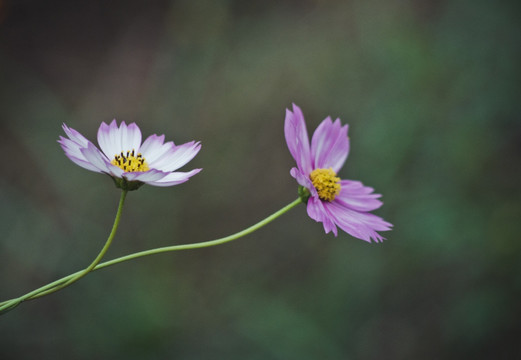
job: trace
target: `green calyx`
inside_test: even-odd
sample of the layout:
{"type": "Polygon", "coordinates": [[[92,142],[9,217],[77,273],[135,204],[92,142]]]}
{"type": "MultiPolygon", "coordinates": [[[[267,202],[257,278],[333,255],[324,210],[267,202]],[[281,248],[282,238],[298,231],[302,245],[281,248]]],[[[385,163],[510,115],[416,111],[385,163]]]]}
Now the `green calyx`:
{"type": "Polygon", "coordinates": [[[125,191],[132,191],[136,190],[141,187],[145,183],[138,181],[128,181],[127,179],[123,178],[113,177],[111,176],[117,188],[119,188],[125,191]]]}
{"type": "Polygon", "coordinates": [[[306,187],[303,186],[299,186],[298,189],[298,194],[301,200],[304,204],[307,204],[308,200],[311,195],[309,191],[306,187]]]}

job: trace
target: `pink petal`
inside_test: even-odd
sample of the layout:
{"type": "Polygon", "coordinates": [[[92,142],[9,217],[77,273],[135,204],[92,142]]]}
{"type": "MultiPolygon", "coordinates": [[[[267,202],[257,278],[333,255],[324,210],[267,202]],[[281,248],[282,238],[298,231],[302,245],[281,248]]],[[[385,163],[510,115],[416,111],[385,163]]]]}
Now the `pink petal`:
{"type": "Polygon", "coordinates": [[[340,184],[342,189],[334,201],[347,208],[358,211],[367,212],[377,209],[383,205],[382,201],[378,200],[382,195],[373,193],[373,188],[364,186],[360,181],[341,180],[340,184]]]}
{"type": "Polygon", "coordinates": [[[386,239],[376,232],[378,231],[387,231],[391,229],[392,225],[381,218],[373,214],[364,212],[359,212],[345,207],[334,201],[332,202],[323,202],[323,204],[332,221],[344,231],[357,238],[370,242],[373,240],[376,242],[380,242],[386,239]]]}
{"type": "Polygon", "coordinates": [[[299,168],[305,173],[309,174],[312,170],[312,165],[311,161],[309,139],[304,118],[301,109],[293,103],[293,114],[290,110],[286,109],[285,128],[285,136],[288,147],[299,168]]]}
{"type": "Polygon", "coordinates": [[[303,173],[297,168],[293,167],[290,171],[290,175],[296,179],[299,184],[309,190],[312,196],[318,196],[317,192],[311,181],[308,176],[307,176],[303,173]]]}
{"type": "Polygon", "coordinates": [[[349,153],[349,139],[347,135],[348,129],[347,125],[341,127],[340,119],[336,119],[334,123],[332,122],[330,117],[328,117],[318,126],[313,135],[311,145],[311,152],[313,159],[313,168],[332,168],[336,173],[340,170],[344,163],[349,153]]]}
{"type": "Polygon", "coordinates": [[[335,224],[324,206],[324,203],[316,196],[311,196],[308,200],[307,207],[307,211],[309,216],[313,219],[318,222],[322,222],[326,234],[332,231],[336,237],[338,234],[335,224]]]}

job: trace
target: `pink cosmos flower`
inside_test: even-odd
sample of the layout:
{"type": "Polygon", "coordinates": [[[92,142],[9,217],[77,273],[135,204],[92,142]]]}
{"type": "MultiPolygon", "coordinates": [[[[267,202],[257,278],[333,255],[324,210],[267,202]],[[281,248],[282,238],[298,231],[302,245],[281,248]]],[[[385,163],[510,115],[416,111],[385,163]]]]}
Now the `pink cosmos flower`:
{"type": "Polygon", "coordinates": [[[199,142],[192,141],[181,145],[176,145],[172,142],[164,142],[165,135],[159,136],[155,134],[150,136],[141,144],[142,135],[138,126],[134,122],[128,125],[123,121],[119,127],[114,119],[109,125],[103,122],[99,128],[97,137],[101,152],[96,146],[77,131],[63,124],[63,128],[68,138],[60,136],[59,142],[67,157],[76,164],[88,170],[109,175],[113,178],[117,186],[125,190],[134,190],[145,183],[150,185],[163,187],[176,185],[184,182],[203,169],[195,169],[188,172],[179,172],[175,171],[193,159],[199,151],[201,146],[199,142]]]}
{"type": "Polygon", "coordinates": [[[360,181],[342,180],[336,175],[343,165],[348,155],[350,146],[347,134],[348,130],[348,125],[342,126],[338,118],[333,123],[330,117],[323,120],[314,133],[310,144],[305,122],[301,109],[293,103],[293,112],[286,110],[285,127],[285,137],[290,152],[298,165],[289,172],[301,186],[299,192],[307,203],[307,211],[309,216],[317,222],[322,222],[326,233],[333,232],[337,237],[337,226],[354,237],[370,242],[380,242],[386,239],[376,232],[391,230],[392,225],[381,218],[369,212],[380,207],[383,203],[378,199],[382,195],[373,193],[373,188],[364,186],[360,181]]]}

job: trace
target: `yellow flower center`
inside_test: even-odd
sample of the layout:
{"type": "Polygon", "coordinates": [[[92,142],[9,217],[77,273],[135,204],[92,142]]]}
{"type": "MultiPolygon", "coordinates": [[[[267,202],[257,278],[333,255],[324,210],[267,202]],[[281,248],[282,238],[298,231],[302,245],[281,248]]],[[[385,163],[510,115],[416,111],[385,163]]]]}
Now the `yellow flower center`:
{"type": "Polygon", "coordinates": [[[114,158],[111,162],[113,165],[117,166],[122,169],[126,172],[145,172],[149,170],[149,167],[144,157],[139,152],[136,156],[134,149],[131,151],[127,151],[125,154],[123,151],[118,155],[117,153],[114,158]]]}
{"type": "Polygon", "coordinates": [[[310,175],[310,179],[313,185],[317,191],[320,199],[331,202],[340,192],[341,188],[340,182],[340,178],[336,176],[336,173],[330,168],[328,169],[316,169],[312,171],[310,175]]]}

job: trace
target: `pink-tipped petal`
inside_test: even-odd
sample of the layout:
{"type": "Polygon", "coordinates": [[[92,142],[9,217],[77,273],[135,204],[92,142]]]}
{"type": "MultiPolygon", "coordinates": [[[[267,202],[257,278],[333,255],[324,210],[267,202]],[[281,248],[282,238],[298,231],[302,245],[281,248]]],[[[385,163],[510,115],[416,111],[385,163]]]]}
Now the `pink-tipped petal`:
{"type": "Polygon", "coordinates": [[[121,175],[129,181],[139,181],[143,182],[156,181],[161,179],[168,175],[168,173],[159,170],[153,169],[146,172],[133,172],[123,173],[125,174],[121,175]]]}
{"type": "Polygon", "coordinates": [[[123,170],[111,164],[107,159],[104,154],[99,151],[92,143],[89,143],[87,147],[81,150],[82,154],[86,159],[89,162],[94,166],[101,172],[105,173],[119,177],[123,174],[123,170]]]}
{"type": "Polygon", "coordinates": [[[82,153],[79,157],[73,155],[73,152],[69,151],[63,143],[60,143],[64,151],[66,156],[73,162],[79,166],[85,169],[96,172],[101,173],[101,170],[100,170],[95,166],[86,160],[82,153]]]}
{"type": "Polygon", "coordinates": [[[285,136],[288,147],[299,168],[305,173],[309,174],[313,170],[311,160],[309,139],[303,114],[300,108],[293,103],[293,112],[287,109],[286,111],[285,126],[285,136]]]}
{"type": "MultiPolygon", "coordinates": [[[[130,123],[126,128],[126,132],[122,133],[122,150],[125,151],[125,150],[130,151],[135,150],[136,153],[138,153],[140,148],[142,137],[141,132],[139,128],[135,123],[130,123]]],[[[124,121],[121,126],[123,128],[124,121]]]]}
{"type": "Polygon", "coordinates": [[[84,146],[78,144],[69,139],[60,136],[60,138],[58,141],[64,151],[65,151],[66,155],[70,155],[82,160],[86,160],[85,159],[82,154],[80,149],[84,148],[84,146]]]}
{"type": "Polygon", "coordinates": [[[149,164],[153,164],[157,160],[169,152],[172,151],[175,146],[173,142],[164,143],[164,135],[158,136],[154,134],[148,137],[141,146],[140,151],[145,159],[149,164]]]}
{"type": "Polygon", "coordinates": [[[332,168],[336,173],[340,170],[348,156],[349,150],[349,139],[347,135],[348,129],[348,125],[341,126],[340,120],[336,118],[335,122],[332,122],[330,117],[328,117],[318,126],[313,135],[311,145],[311,152],[313,160],[314,168],[332,168]]]}
{"type": "MultiPolygon", "coordinates": [[[[134,122],[128,125],[123,120],[119,127],[120,128],[116,128],[114,136],[115,138],[119,139],[119,152],[123,151],[123,152],[135,150],[138,153],[141,143],[141,131],[134,122]]],[[[118,141],[115,142],[118,143],[118,141]]]]}
{"type": "Polygon", "coordinates": [[[115,138],[114,134],[117,130],[116,120],[113,120],[109,126],[104,122],[102,122],[98,130],[97,136],[97,140],[101,150],[109,159],[113,159],[115,155],[120,153],[122,150],[119,143],[115,143],[115,138]]]}
{"type": "Polygon", "coordinates": [[[60,136],[58,142],[64,151],[67,157],[76,164],[85,169],[96,172],[100,172],[100,170],[88,161],[83,155],[81,150],[87,147],[90,142],[78,132],[72,128],[68,128],[64,123],[63,128],[69,139],[60,136]]]}
{"type": "Polygon", "coordinates": [[[116,154],[120,154],[121,151],[124,151],[122,147],[121,140],[121,135],[115,118],[109,125],[108,128],[108,141],[110,142],[112,151],[116,152],[112,154],[106,154],[109,159],[112,159],[116,154]]]}
{"type": "Polygon", "coordinates": [[[174,171],[178,169],[189,162],[196,156],[199,151],[201,147],[200,143],[192,141],[178,146],[174,146],[170,151],[168,151],[162,156],[154,161],[149,163],[150,166],[161,170],[169,172],[174,171]]]}
{"type": "Polygon", "coordinates": [[[170,186],[180,184],[187,181],[192,176],[200,172],[203,169],[195,169],[188,172],[174,172],[170,173],[166,176],[159,180],[155,181],[145,181],[147,184],[155,186],[162,187],[170,186]]]}
{"type": "Polygon", "coordinates": [[[154,167],[158,167],[158,169],[161,164],[164,164],[168,161],[164,161],[170,159],[171,159],[171,154],[174,152],[175,146],[173,142],[167,142],[162,145],[154,154],[156,156],[148,157],[144,156],[147,161],[148,161],[150,166],[154,167]],[[148,160],[151,159],[153,160],[148,160]]]}
{"type": "Polygon", "coordinates": [[[90,141],[85,138],[85,137],[75,130],[71,128],[67,127],[67,125],[63,123],[62,127],[64,131],[71,141],[72,141],[77,144],[81,147],[87,147],[87,145],[90,141]]]}

